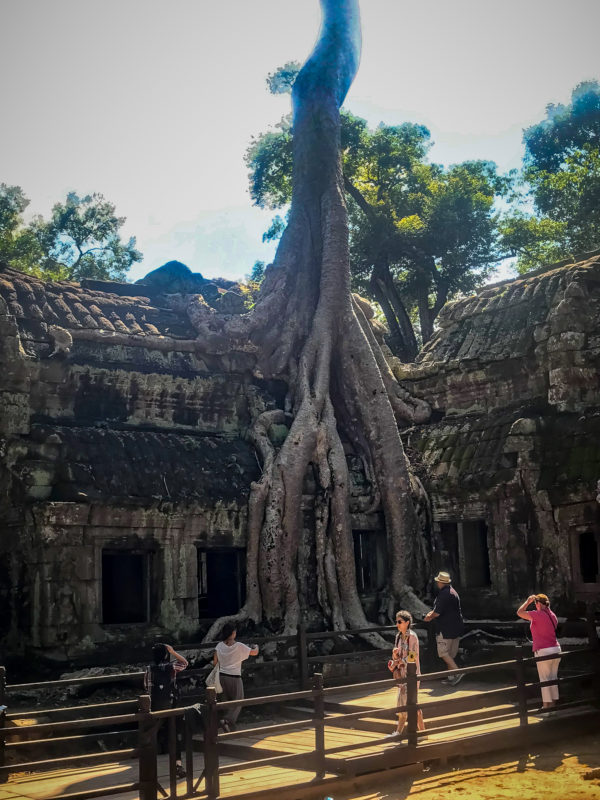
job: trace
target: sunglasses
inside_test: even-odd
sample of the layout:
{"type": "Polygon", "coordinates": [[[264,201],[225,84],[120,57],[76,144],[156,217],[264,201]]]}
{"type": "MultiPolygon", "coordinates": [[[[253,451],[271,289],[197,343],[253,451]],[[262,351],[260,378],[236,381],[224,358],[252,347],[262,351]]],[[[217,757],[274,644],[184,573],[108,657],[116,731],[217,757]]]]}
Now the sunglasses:
{"type": "Polygon", "coordinates": [[[410,620],[402,618],[400,618],[396,620],[396,623],[397,625],[402,623],[405,622],[409,622],[410,620]]]}

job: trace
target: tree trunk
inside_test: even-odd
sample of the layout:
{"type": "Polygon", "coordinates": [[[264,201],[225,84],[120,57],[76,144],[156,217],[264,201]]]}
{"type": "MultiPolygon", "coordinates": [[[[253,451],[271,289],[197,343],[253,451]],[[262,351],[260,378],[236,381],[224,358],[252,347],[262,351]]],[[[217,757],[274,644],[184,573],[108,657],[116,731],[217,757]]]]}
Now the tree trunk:
{"type": "Polygon", "coordinates": [[[426,344],[430,339],[433,333],[433,321],[431,311],[429,305],[428,286],[423,284],[418,287],[417,300],[418,309],[421,334],[423,344],[426,344]]]}
{"type": "MultiPolygon", "coordinates": [[[[419,610],[423,609],[409,584],[422,579],[419,533],[411,492],[411,476],[398,431],[398,417],[411,422],[429,413],[425,405],[411,401],[395,381],[361,311],[354,305],[350,289],[348,226],[341,167],[339,109],[357,69],[360,45],[358,0],[321,0],[323,21],[317,45],[294,83],[293,193],[289,220],[273,264],[267,271],[255,309],[243,319],[222,321],[205,309],[197,310],[198,329],[221,345],[224,338],[234,346],[248,336],[256,353],[257,367],[265,377],[285,378],[288,386],[286,410],[259,415],[250,433],[264,461],[262,479],[251,487],[248,530],[248,601],[235,620],[251,619],[287,633],[295,631],[300,618],[297,557],[302,531],[303,478],[312,463],[317,479],[315,547],[318,598],[308,598],[308,603],[319,604],[323,618],[336,628],[368,626],[357,592],[349,504],[349,476],[341,435],[354,442],[375,477],[387,531],[389,563],[387,593],[390,608],[400,602],[419,610]],[[271,423],[286,418],[290,432],[277,452],[268,434],[271,423]]],[[[207,633],[207,640],[215,636],[225,619],[221,619],[207,633]]]]}
{"type": "MultiPolygon", "coordinates": [[[[375,263],[371,279],[371,284],[373,291],[377,291],[377,296],[385,297],[385,303],[389,307],[395,323],[395,327],[399,330],[401,339],[401,352],[397,353],[398,357],[407,363],[413,362],[416,358],[419,349],[412,323],[391,274],[387,257],[381,257],[375,263]]],[[[386,313],[386,319],[389,325],[390,321],[386,313]]]]}

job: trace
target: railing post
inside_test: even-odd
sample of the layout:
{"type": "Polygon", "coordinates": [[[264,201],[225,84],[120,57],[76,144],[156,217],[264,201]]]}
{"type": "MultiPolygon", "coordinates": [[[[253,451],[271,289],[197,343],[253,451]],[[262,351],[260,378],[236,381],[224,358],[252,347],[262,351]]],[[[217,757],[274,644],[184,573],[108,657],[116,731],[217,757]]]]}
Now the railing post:
{"type": "Polygon", "coordinates": [[[167,718],[163,723],[168,725],[168,752],[169,774],[170,796],[170,800],[176,800],[177,796],[176,756],[177,740],[177,719],[174,715],[167,718]]]}
{"type": "Polygon", "coordinates": [[[324,724],[325,713],[323,687],[323,677],[321,673],[316,673],[313,677],[313,689],[314,711],[313,719],[315,730],[315,773],[316,779],[324,778],[325,772],[325,722],[324,724]]]}
{"type": "Polygon", "coordinates": [[[589,602],[586,606],[586,618],[589,648],[598,649],[600,648],[600,643],[596,627],[595,614],[595,605],[589,602]]]}
{"type": "Polygon", "coordinates": [[[297,634],[298,667],[299,669],[299,686],[300,690],[305,690],[309,688],[308,667],[308,656],[307,647],[306,626],[301,622],[298,627],[297,634]]]}
{"type": "Polygon", "coordinates": [[[139,720],[138,724],[139,774],[140,800],[157,800],[157,787],[158,783],[157,766],[156,724],[150,713],[150,695],[140,695],[138,699],[138,708],[139,720]]]}
{"type": "Polygon", "coordinates": [[[519,715],[520,725],[524,726],[528,725],[527,695],[523,654],[524,648],[520,645],[516,647],[515,660],[515,669],[517,688],[517,692],[519,715]]]}
{"type": "Polygon", "coordinates": [[[417,667],[416,662],[407,662],[407,714],[408,744],[411,746],[417,746],[418,739],[417,734],[417,726],[418,710],[417,706],[418,700],[417,671],[417,667]]]}
{"type": "Polygon", "coordinates": [[[218,715],[216,691],[214,687],[206,687],[206,701],[203,707],[204,727],[204,769],[206,793],[209,800],[215,800],[220,794],[219,776],[218,731],[218,715]]]}
{"type": "Polygon", "coordinates": [[[184,715],[185,747],[186,792],[187,796],[191,796],[194,790],[193,755],[193,738],[194,726],[192,722],[192,713],[196,714],[196,711],[187,709],[184,715]]]}
{"type": "MultiPolygon", "coordinates": [[[[0,667],[0,767],[5,765],[5,738],[2,732],[6,725],[6,708],[7,704],[6,689],[6,668],[3,666],[0,667]]],[[[0,774],[0,783],[6,782],[8,779],[8,772],[2,771],[0,774]]]]}

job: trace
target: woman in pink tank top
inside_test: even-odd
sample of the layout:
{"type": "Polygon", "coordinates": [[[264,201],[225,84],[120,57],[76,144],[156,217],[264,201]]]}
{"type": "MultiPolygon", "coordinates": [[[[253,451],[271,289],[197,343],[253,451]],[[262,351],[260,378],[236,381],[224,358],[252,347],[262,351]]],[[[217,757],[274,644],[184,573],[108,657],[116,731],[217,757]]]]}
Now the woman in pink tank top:
{"type": "MultiPolygon", "coordinates": [[[[529,621],[532,638],[534,656],[538,657],[561,653],[561,649],[556,636],[556,630],[558,623],[556,615],[551,611],[549,598],[544,594],[530,595],[517,611],[518,616],[529,621]],[[535,610],[527,611],[528,606],[535,602],[535,610]]],[[[561,657],[557,658],[540,661],[536,661],[540,682],[556,680],[561,657]]],[[[543,707],[548,708],[555,706],[559,696],[558,684],[541,687],[543,707]]]]}

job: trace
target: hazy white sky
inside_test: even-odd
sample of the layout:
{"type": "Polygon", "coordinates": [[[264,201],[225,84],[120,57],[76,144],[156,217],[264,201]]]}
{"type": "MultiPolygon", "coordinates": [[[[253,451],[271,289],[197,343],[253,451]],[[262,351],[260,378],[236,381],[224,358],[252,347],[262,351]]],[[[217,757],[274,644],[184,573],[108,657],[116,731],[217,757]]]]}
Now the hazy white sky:
{"type": "MultiPolygon", "coordinates": [[[[129,276],[135,279],[170,259],[177,259],[208,276],[241,277],[257,259],[268,260],[274,250],[260,241],[272,214],[251,207],[243,156],[251,137],[275,124],[288,109],[289,99],[268,94],[264,77],[286,61],[304,59],[314,43],[320,19],[317,0],[27,0],[0,0],[0,182],[21,185],[31,200],[30,211],[44,214],[69,191],[103,193],[127,219],[125,234],[136,236],[145,259],[129,276]]],[[[600,0],[383,0],[362,0],[363,54],[359,72],[345,105],[372,124],[411,121],[427,124],[434,137],[433,159],[445,164],[475,157],[494,159],[502,170],[520,165],[522,128],[542,118],[546,103],[567,101],[574,84],[600,75],[600,0]]]]}

